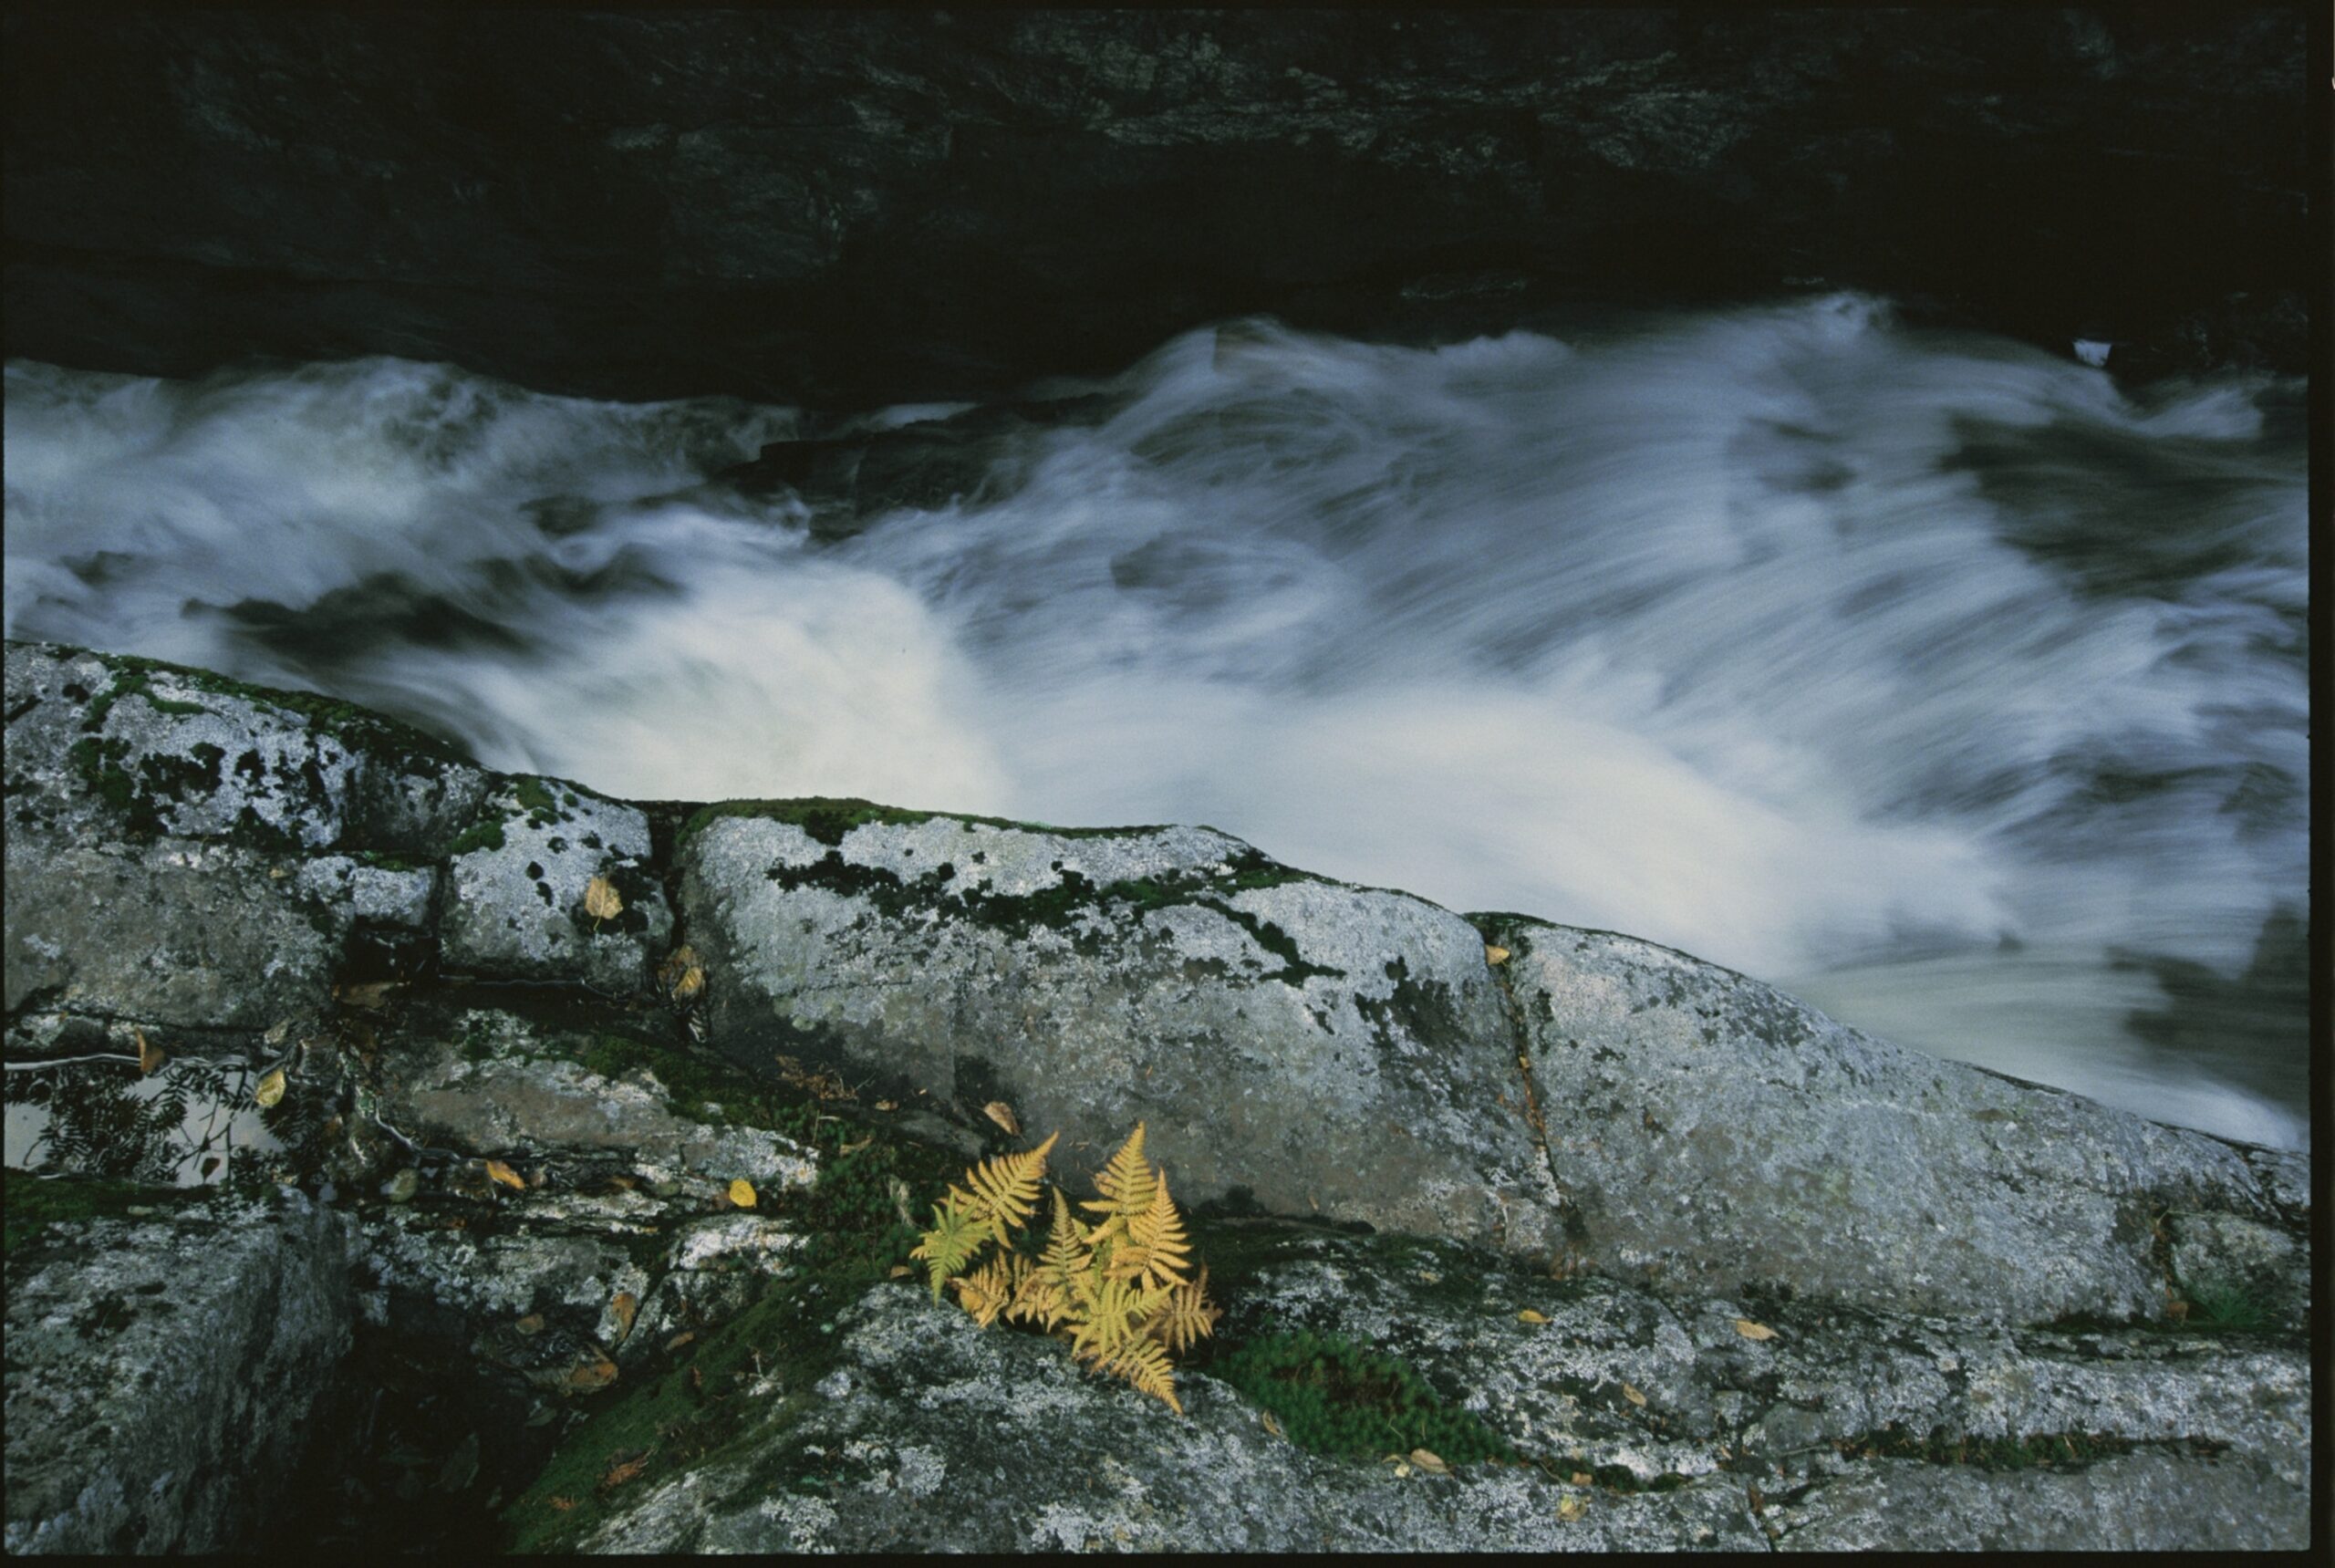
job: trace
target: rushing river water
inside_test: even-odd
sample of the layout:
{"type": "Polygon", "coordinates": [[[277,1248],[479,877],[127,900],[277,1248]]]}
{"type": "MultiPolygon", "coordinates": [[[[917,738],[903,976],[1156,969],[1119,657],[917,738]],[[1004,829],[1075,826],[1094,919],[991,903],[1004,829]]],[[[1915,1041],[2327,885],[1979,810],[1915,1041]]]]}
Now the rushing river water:
{"type": "MultiPolygon", "coordinates": [[[[152,655],[360,699],[462,740],[489,765],[553,772],[634,798],[828,794],[1070,824],[1209,822],[1302,867],[1438,900],[1637,933],[1777,982],[1880,1035],[2229,1135],[2292,1146],[2306,1141],[2306,451],[2300,385],[2236,378],[2129,396],[2103,371],[2006,341],[1902,329],[1873,301],[1831,298],[1715,313],[1608,318],[1430,349],[1361,344],[1249,323],[1185,335],[1110,383],[1084,421],[1000,444],[1001,481],[938,509],[892,511],[836,539],[792,495],[757,502],[708,476],[808,427],[795,411],[718,400],[631,405],[550,398],[441,367],[377,358],[172,382],[11,364],[6,383],[7,632],[152,655]]],[[[893,426],[957,410],[902,408],[861,421],[893,426]]]]}

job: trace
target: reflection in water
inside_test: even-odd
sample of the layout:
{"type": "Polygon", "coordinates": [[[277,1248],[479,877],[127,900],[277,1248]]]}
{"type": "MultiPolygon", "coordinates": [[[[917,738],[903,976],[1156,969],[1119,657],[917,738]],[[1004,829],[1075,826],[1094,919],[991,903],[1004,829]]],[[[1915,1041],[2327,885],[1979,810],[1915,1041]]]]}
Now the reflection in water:
{"type": "Polygon", "coordinates": [[[2102,372],[1999,340],[1900,330],[1873,301],[1832,298],[1510,335],[1431,349],[1368,345],[1249,323],[1183,336],[1059,417],[915,408],[835,427],[722,399],[633,406],[543,397],[444,368],[378,358],[182,384],[13,365],[7,382],[7,630],[174,659],[368,701],[461,738],[493,766],[545,769],[635,797],[831,793],[1057,822],[1206,821],[1297,864],[1468,909],[1500,908],[1646,936],[1781,983],[1874,1033],[2242,1137],[2300,1142],[2305,1021],[2288,953],[2306,866],[2305,465],[2299,387],[2236,377],[2133,397],[2102,372]],[[824,438],[762,466],[789,485],[712,481],[772,441],[824,438]]]}

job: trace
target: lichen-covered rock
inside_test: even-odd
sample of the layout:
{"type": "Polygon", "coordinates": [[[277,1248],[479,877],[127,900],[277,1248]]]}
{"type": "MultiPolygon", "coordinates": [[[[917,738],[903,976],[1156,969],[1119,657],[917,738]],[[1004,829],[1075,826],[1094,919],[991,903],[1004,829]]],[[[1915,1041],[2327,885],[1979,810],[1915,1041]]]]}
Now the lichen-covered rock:
{"type": "Polygon", "coordinates": [[[1472,1413],[1512,1448],[1516,1461],[1460,1464],[1445,1476],[1392,1442],[1385,1458],[1334,1458],[1302,1449],[1202,1358],[1177,1377],[1185,1415],[1075,1367],[1059,1343],[971,1320],[909,1286],[877,1285],[833,1317],[833,1353],[745,1391],[768,1404],[760,1427],[705,1464],[651,1466],[571,1543],[591,1551],[977,1550],[1762,1550],[1772,1543],[2039,1547],[2098,1538],[2151,1549],[2293,1545],[2308,1535],[2310,1366],[2299,1344],[2132,1330],[2072,1335],[1789,1303],[1673,1296],[1599,1278],[1556,1282],[1508,1256],[1450,1241],[1351,1236],[1264,1221],[1203,1228],[1231,1306],[1213,1346],[1298,1329],[1334,1334],[1404,1360],[1450,1407],[1472,1413]]]}
{"type": "Polygon", "coordinates": [[[343,1219],[291,1192],[259,1200],[223,1198],[162,1217],[94,1220],[48,1227],[31,1241],[12,1243],[6,1282],[6,1548],[10,1553],[207,1552],[254,1548],[311,1434],[308,1422],[351,1338],[343,1219]]]}
{"type": "Polygon", "coordinates": [[[41,644],[7,644],[5,1003],[12,1014],[35,1006],[196,1029],[262,1030],[321,1006],[346,961],[351,933],[368,927],[424,933],[437,893],[436,858],[484,796],[487,775],[431,738],[361,710],[307,694],[262,691],[198,670],[41,644]]]}
{"type": "Polygon", "coordinates": [[[1579,1247],[1601,1268],[1620,1277],[1723,1293],[1761,1282],[1847,1302],[2037,1322],[2069,1314],[2162,1316],[2171,1282],[2157,1254],[2157,1220],[2188,1211],[2228,1211],[2285,1231],[2295,1224],[2238,1146],[1869,1038],[1737,973],[1636,939],[1502,917],[1492,939],[1516,952],[1504,971],[1531,1036],[1530,1056],[1555,1177],[1580,1218],[1579,1247]]]}
{"type": "Polygon", "coordinates": [[[355,917],[353,900],[334,898],[298,874],[299,863],[268,852],[195,840],[73,844],[28,830],[9,833],[5,909],[5,999],[10,1012],[40,1006],[99,1017],[162,1021],[187,1028],[263,1030],[286,1018],[311,1013],[326,1002],[355,917]]]}
{"type": "Polygon", "coordinates": [[[1058,1345],[1022,1334],[977,1329],[964,1314],[908,1288],[881,1286],[837,1314],[838,1364],[740,1458],[642,1483],[581,1547],[588,1552],[751,1552],[949,1550],[999,1552],[1080,1551],[1597,1550],[1658,1542],[1752,1549],[1759,1544],[1731,1477],[1629,1498],[1602,1498],[1576,1521],[1560,1513],[1560,1503],[1586,1492],[1527,1468],[1481,1469],[1449,1476],[1313,1455],[1274,1436],[1232,1390],[1198,1375],[1179,1380],[1187,1416],[1178,1419],[1148,1397],[1076,1370],[1058,1345]]]}
{"type": "Polygon", "coordinates": [[[11,642],[5,652],[7,728],[7,811],[10,834],[33,826],[67,839],[179,837],[225,841],[285,854],[338,848],[432,854],[474,814],[488,775],[437,740],[363,709],[304,693],[263,691],[200,670],[45,644],[11,642]]]}
{"type": "Polygon", "coordinates": [[[977,1126],[987,1103],[1002,1099],[1025,1128],[1063,1133],[1064,1168],[1099,1164],[1138,1120],[1184,1200],[1224,1199],[1397,1229],[1545,1249],[1558,1231],[1555,1199],[1523,1110],[1508,1018],[1477,931],[1455,916],[1408,895],[1358,888],[1288,871],[1229,836],[1194,827],[1067,834],[949,817],[887,821],[715,814],[687,834],[680,853],[683,919],[707,969],[712,1043],[758,1065],[783,1051],[943,1103],[977,1126]]]}
{"type": "Polygon", "coordinates": [[[539,981],[582,981],[613,992],[638,990],[647,981],[649,959],[670,937],[671,917],[649,865],[650,837],[646,815],[559,780],[523,777],[506,781],[487,801],[479,824],[456,841],[441,934],[441,953],[448,967],[486,976],[539,981]],[[597,879],[614,894],[615,908],[595,914],[586,898],[597,879]]]}

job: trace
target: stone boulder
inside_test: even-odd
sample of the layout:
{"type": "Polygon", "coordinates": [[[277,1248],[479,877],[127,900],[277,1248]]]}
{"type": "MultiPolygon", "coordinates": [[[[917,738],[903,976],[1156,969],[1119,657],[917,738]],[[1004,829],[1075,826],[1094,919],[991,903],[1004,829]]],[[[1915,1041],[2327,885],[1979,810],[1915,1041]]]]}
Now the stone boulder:
{"type": "Polygon", "coordinates": [[[1577,1218],[1576,1246],[1614,1276],[1696,1290],[1737,1291],[1759,1282],[1851,1303],[2037,1322],[2080,1313],[2119,1318],[2161,1316],[2172,1293],[2167,1222],[2182,1228],[2185,1278],[2262,1276],[2285,1319],[2299,1328],[2309,1295],[2296,1158],[2154,1123],[2072,1095],[1894,1046],[1842,1026],[1771,988],[1675,950],[1629,937],[1501,916],[1486,919],[1491,940],[1515,954],[1502,969],[1531,1041],[1530,1062],[1555,1179],[1577,1218]]]}
{"type": "Polygon", "coordinates": [[[123,1202],[107,1189],[99,1217],[20,1224],[12,1196],[6,1296],[5,1547],[10,1553],[208,1552],[247,1546],[281,1504],[352,1334],[344,1217],[296,1192],[253,1199],[221,1196],[192,1205],[163,1199],[123,1202]]]}
{"type": "Polygon", "coordinates": [[[1524,1110],[1507,1011],[1477,931],[1459,918],[1405,894],[1350,887],[1279,867],[1230,836],[1191,827],[1061,833],[964,818],[886,812],[855,824],[835,815],[732,806],[704,814],[680,845],[681,919],[707,968],[711,1041],[727,1054],[764,1068],[778,1053],[822,1063],[905,1098],[924,1095],[979,1127],[988,1104],[1001,1101],[1033,1137],[1060,1129],[1066,1165],[1097,1168],[1136,1122],[1143,1122],[1179,1197],[1546,1250],[1560,1233],[1556,1198],[1524,1110]]]}

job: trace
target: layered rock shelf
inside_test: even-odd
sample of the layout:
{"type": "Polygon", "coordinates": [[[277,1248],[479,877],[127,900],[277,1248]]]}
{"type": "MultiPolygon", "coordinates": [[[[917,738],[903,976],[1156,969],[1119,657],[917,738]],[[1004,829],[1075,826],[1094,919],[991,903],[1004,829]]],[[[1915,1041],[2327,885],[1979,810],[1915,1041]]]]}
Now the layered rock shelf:
{"type": "Polygon", "coordinates": [[[7,1542],[13,1552],[348,1540],[397,1512],[438,1542],[615,1550],[972,1548],[2299,1547],[2309,1535],[2309,1177],[2303,1158],[2170,1127],[1864,1036],[1749,978],[1630,937],[1436,905],[1300,871],[1209,827],[1065,828],[844,800],[622,803],[566,780],[499,774],[379,714],[144,660],[18,642],[6,647],[7,1542]],[[929,1204],[970,1160],[1058,1132],[1072,1193],[1138,1121],[1187,1208],[1226,1318],[1179,1372],[1184,1413],[1078,1370],[1041,1336],[974,1324],[905,1268],[929,1204]],[[1226,1369],[1240,1348],[1297,1334],[1340,1336],[1396,1354],[1497,1459],[1361,1459],[1301,1447],[1226,1369]],[[451,1501],[426,1525],[406,1505],[432,1490],[451,1501]]]}

